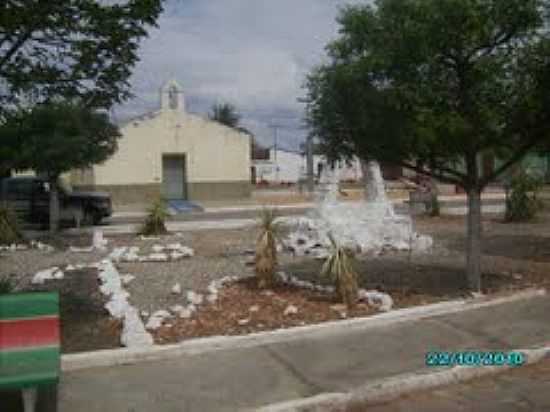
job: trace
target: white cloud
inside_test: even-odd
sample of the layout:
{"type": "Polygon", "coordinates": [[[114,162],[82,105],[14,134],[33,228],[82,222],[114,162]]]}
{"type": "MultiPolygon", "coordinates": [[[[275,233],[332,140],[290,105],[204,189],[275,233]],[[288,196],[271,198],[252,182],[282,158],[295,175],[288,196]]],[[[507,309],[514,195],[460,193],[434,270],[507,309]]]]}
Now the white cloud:
{"type": "Polygon", "coordinates": [[[267,126],[273,122],[286,125],[288,145],[296,147],[305,131],[298,129],[303,113],[303,106],[296,100],[305,94],[301,87],[309,70],[320,61],[324,53],[324,46],[335,37],[337,28],[335,20],[339,6],[350,3],[342,0],[169,0],[158,27],[144,43],[141,52],[142,60],[137,67],[132,81],[136,97],[119,112],[132,115],[158,106],[158,89],[164,81],[175,77],[183,86],[191,111],[206,113],[215,101],[228,101],[236,105],[243,115],[243,121],[266,142],[271,139],[267,126]]]}

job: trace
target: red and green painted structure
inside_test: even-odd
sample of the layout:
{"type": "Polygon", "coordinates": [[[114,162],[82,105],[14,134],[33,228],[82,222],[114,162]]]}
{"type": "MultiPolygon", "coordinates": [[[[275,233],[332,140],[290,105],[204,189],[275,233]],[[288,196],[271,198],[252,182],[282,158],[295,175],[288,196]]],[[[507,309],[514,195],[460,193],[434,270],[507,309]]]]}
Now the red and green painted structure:
{"type": "Polygon", "coordinates": [[[60,363],[60,336],[59,313],[59,298],[57,293],[39,292],[35,293],[19,293],[0,295],[0,390],[8,390],[36,388],[47,386],[57,385],[59,379],[60,363]]]}

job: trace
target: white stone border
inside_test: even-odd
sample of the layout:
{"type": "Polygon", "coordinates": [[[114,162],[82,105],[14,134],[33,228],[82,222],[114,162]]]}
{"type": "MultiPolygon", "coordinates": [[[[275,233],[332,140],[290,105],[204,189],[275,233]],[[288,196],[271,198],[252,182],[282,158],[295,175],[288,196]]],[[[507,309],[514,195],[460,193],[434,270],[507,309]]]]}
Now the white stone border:
{"type": "MultiPolygon", "coordinates": [[[[517,368],[512,366],[487,366],[479,367],[458,366],[436,372],[427,372],[407,373],[384,379],[376,380],[345,393],[324,393],[312,397],[287,401],[252,409],[259,412],[301,412],[306,411],[327,412],[337,410],[356,402],[366,407],[395,400],[402,396],[419,391],[424,391],[467,381],[485,376],[497,374],[517,368]]],[[[517,349],[513,352],[522,352],[526,357],[526,361],[522,366],[532,365],[545,359],[550,359],[550,344],[531,349],[517,349]]]]}
{"type": "Polygon", "coordinates": [[[319,324],[255,333],[239,336],[220,336],[192,339],[177,344],[167,345],[157,345],[147,348],[124,348],[63,355],[61,361],[61,367],[64,372],[97,367],[104,367],[167,359],[181,356],[207,353],[222,350],[253,347],[320,335],[332,335],[353,330],[362,330],[383,327],[407,321],[413,321],[440,315],[472,310],[546,295],[546,289],[531,289],[509,296],[493,299],[486,297],[445,302],[396,310],[368,317],[326,322],[319,324]]]}

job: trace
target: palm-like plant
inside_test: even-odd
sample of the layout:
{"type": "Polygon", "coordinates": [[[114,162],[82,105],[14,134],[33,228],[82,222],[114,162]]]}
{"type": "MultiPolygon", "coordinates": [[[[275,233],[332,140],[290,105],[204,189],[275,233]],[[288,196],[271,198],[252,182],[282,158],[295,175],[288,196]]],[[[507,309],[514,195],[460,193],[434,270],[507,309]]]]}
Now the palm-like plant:
{"type": "Polygon", "coordinates": [[[154,202],[150,209],[142,228],[140,234],[148,236],[153,235],[160,235],[168,233],[165,225],[165,221],[168,215],[166,203],[161,197],[158,200],[154,202]]]}
{"type": "Polygon", "coordinates": [[[278,227],[275,222],[277,215],[275,209],[263,209],[260,214],[260,235],[256,246],[255,261],[255,270],[258,281],[259,288],[269,288],[274,284],[275,272],[277,265],[277,247],[278,227]]]}
{"type": "Polygon", "coordinates": [[[331,243],[331,251],[322,267],[321,276],[330,278],[335,284],[338,295],[341,300],[349,309],[356,305],[358,297],[358,276],[352,265],[353,257],[351,251],[338,244],[331,234],[328,235],[331,243]]]}

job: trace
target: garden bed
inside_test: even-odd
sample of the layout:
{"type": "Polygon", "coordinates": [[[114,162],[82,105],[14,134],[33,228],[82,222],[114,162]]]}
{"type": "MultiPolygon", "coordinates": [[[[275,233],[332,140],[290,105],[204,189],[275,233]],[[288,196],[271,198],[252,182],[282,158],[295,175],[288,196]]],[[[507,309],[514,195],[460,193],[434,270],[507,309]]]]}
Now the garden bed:
{"type": "MultiPolygon", "coordinates": [[[[108,257],[115,247],[138,246],[143,254],[151,253],[155,244],[181,243],[196,250],[195,256],[178,261],[160,262],[118,262],[116,266],[121,275],[130,274],[136,278],[123,287],[130,293],[129,302],[138,310],[144,325],[155,311],[167,310],[176,305],[187,305],[186,294],[190,291],[205,294],[210,284],[228,276],[236,280],[219,287],[217,301],[200,305],[188,320],[174,314],[158,329],[149,331],[157,344],[173,343],[197,337],[220,335],[237,335],[314,324],[346,318],[367,317],[379,313],[376,308],[361,303],[350,311],[338,303],[332,294],[281,283],[268,292],[258,290],[253,279],[253,267],[248,265],[257,235],[254,228],[237,230],[213,230],[170,235],[157,239],[144,240],[134,236],[109,236],[108,250],[74,254],[67,246],[89,246],[90,239],[67,239],[52,252],[36,249],[13,252],[0,252],[0,277],[13,275],[23,290],[60,290],[61,302],[62,345],[64,353],[120,347],[121,322],[110,317],[104,306],[108,299],[99,290],[98,270],[92,265],[108,257]],[[35,272],[58,265],[66,273],[63,279],[46,281],[44,285],[32,285],[31,281],[35,272]],[[180,295],[170,292],[177,282],[182,287],[180,295]],[[65,270],[67,265],[89,265],[76,270],[65,270]],[[290,307],[294,307],[293,313],[284,312],[290,307]]],[[[427,254],[394,253],[358,256],[356,269],[359,274],[359,286],[364,289],[376,289],[393,297],[394,309],[423,305],[467,297],[464,281],[464,218],[438,218],[434,219],[416,219],[417,231],[435,236],[435,247],[427,254]]],[[[550,241],[549,216],[543,216],[537,223],[505,225],[494,219],[484,220],[483,292],[491,296],[506,294],[528,288],[550,286],[550,241]]],[[[307,257],[299,258],[287,253],[279,253],[279,270],[316,285],[327,280],[318,278],[322,261],[307,257]]]]}

